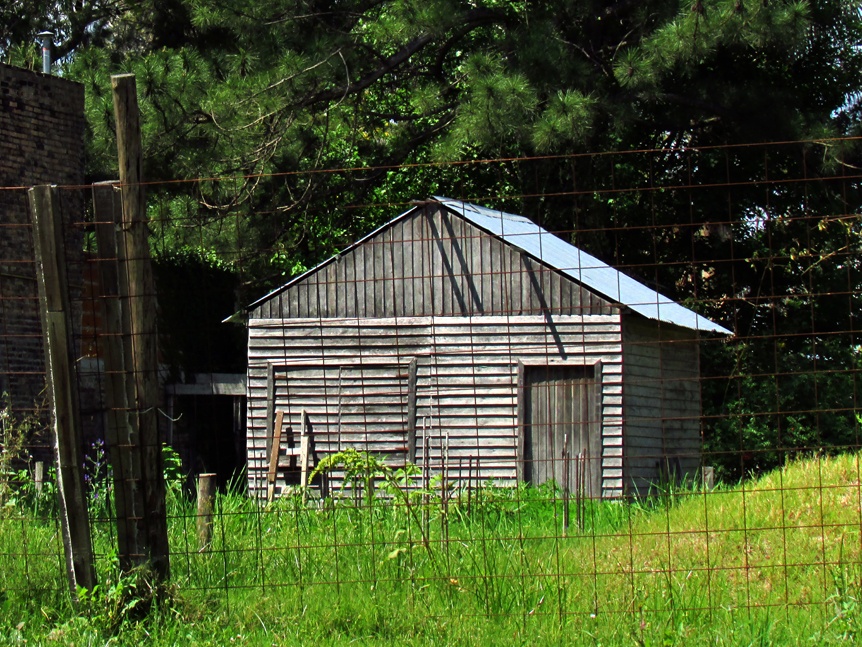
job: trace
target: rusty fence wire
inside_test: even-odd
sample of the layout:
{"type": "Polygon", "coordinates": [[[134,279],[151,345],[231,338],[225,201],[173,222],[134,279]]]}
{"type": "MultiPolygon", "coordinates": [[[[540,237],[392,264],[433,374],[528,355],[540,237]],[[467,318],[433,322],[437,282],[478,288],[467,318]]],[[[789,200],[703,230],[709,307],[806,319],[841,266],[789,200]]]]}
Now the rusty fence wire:
{"type": "MultiPolygon", "coordinates": [[[[709,637],[836,640],[856,636],[862,538],[858,388],[862,215],[855,140],[678,149],[390,169],[416,195],[353,192],[350,204],[336,204],[331,197],[267,211],[220,199],[243,191],[242,178],[149,184],[151,247],[158,304],[159,422],[166,487],[171,583],[185,599],[265,629],[287,621],[348,639],[362,636],[511,641],[513,636],[639,643],[709,637]]],[[[66,599],[39,301],[27,192],[0,190],[0,390],[3,394],[0,469],[0,603],[39,606],[66,599]]],[[[92,187],[62,187],[83,461],[97,580],[117,581],[118,543],[108,430],[114,414],[107,403],[105,302],[118,298],[104,285],[97,239],[92,187]]],[[[295,185],[355,186],[364,170],[334,170],[319,177],[290,176],[295,185]]]]}

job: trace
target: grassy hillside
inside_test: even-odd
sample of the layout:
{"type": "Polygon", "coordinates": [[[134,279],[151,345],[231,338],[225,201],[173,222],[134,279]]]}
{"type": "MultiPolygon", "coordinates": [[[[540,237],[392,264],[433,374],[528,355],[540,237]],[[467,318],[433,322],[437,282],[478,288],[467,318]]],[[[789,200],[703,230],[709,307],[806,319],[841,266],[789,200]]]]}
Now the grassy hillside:
{"type": "Polygon", "coordinates": [[[427,516],[417,498],[360,506],[344,503],[321,510],[302,506],[300,498],[284,500],[266,510],[239,496],[221,497],[212,547],[197,551],[192,505],[177,497],[171,522],[173,588],[167,602],[142,614],[148,589],[129,577],[118,582],[112,570],[110,523],[96,523],[95,545],[100,555],[100,590],[84,599],[84,614],[74,615],[63,588],[56,523],[9,509],[0,522],[0,644],[135,644],[148,645],[307,644],[603,644],[679,645],[828,644],[858,639],[862,492],[858,454],[799,462],[738,487],[709,492],[675,491],[634,503],[606,502],[587,505],[583,530],[562,528],[562,501],[551,490],[485,488],[449,502],[431,501],[427,516]]]}

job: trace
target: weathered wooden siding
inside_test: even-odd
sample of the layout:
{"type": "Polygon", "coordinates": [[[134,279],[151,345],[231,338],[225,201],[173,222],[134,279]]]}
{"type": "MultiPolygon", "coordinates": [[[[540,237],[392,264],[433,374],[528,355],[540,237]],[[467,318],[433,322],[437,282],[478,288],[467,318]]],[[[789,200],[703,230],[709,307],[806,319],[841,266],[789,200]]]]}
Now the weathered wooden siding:
{"type": "Polygon", "coordinates": [[[700,467],[701,449],[700,426],[701,407],[698,340],[696,332],[644,319],[633,314],[623,317],[623,361],[625,434],[627,481],[641,491],[648,490],[650,483],[667,476],[667,469],[680,472],[679,476],[693,477],[700,467]]]}
{"type": "Polygon", "coordinates": [[[616,307],[558,272],[543,266],[498,238],[489,235],[438,205],[429,205],[390,225],[368,240],[347,252],[265,301],[250,313],[251,318],[305,318],[437,316],[513,315],[549,312],[555,314],[615,314],[616,307]]]}
{"type": "Polygon", "coordinates": [[[312,424],[316,450],[323,453],[334,453],[350,446],[385,455],[395,463],[403,465],[408,451],[408,400],[409,364],[390,360],[383,362],[366,362],[337,366],[322,366],[318,359],[311,365],[292,364],[272,365],[268,387],[273,393],[274,410],[285,411],[284,425],[299,436],[301,411],[305,410],[312,424]]]}
{"type": "Polygon", "coordinates": [[[522,403],[525,457],[523,480],[537,485],[550,480],[573,491],[596,497],[601,495],[601,435],[600,394],[601,365],[546,365],[525,367],[522,403]]]}
{"type": "Polygon", "coordinates": [[[348,446],[378,451],[396,465],[409,458],[438,472],[447,452],[449,476],[466,475],[469,463],[473,465],[473,478],[513,481],[518,476],[521,447],[518,381],[519,365],[566,362],[592,365],[601,362],[602,486],[604,495],[622,494],[622,353],[619,315],[560,315],[556,316],[407,317],[367,319],[347,318],[253,318],[249,321],[248,460],[250,488],[260,496],[264,495],[267,454],[273,407],[286,411],[291,424],[296,425],[302,409],[308,410],[312,425],[326,435],[317,446],[324,453],[348,446]],[[339,419],[339,400],[341,404],[341,443],[337,443],[339,419]]]}

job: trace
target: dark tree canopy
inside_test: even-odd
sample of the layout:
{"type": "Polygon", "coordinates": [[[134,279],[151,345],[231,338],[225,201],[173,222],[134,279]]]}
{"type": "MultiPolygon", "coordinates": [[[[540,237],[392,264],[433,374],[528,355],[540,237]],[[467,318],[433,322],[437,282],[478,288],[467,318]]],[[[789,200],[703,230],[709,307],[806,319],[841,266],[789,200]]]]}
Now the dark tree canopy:
{"type": "MultiPolygon", "coordinates": [[[[858,223],[826,219],[817,227],[799,213],[856,213],[860,199],[844,185],[829,182],[767,191],[749,184],[768,171],[771,179],[829,177],[861,165],[855,146],[844,140],[785,149],[711,148],[734,144],[813,141],[858,134],[862,104],[858,79],[862,78],[862,3],[841,0],[527,1],[391,0],[78,0],[67,2],[41,0],[0,10],[0,48],[13,63],[34,59],[33,36],[45,27],[56,30],[63,75],[87,84],[89,176],[101,180],[116,175],[110,73],[136,72],[143,114],[147,179],[159,182],[149,190],[158,253],[189,251],[242,269],[239,298],[249,300],[334,252],[397,211],[395,204],[437,193],[476,199],[514,196],[494,204],[535,218],[552,230],[573,231],[578,243],[683,301],[694,296],[705,313],[748,334],[807,332],[782,347],[789,366],[815,361],[848,370],[857,361],[846,343],[829,336],[860,314],[852,298],[814,300],[803,295],[858,288],[857,266],[839,262],[859,237],[858,223]],[[732,204],[675,190],[613,193],[617,188],[732,184],[739,184],[732,204]],[[801,297],[760,309],[755,298],[762,285],[801,297]],[[532,157],[530,162],[451,165],[458,161],[532,157]],[[641,155],[590,156],[608,151],[647,151],[641,155]]],[[[753,418],[747,428],[716,428],[717,447],[734,446],[734,434],[768,446],[813,444],[803,429],[827,430],[834,442],[846,442],[852,433],[848,416],[814,420],[810,411],[777,420],[753,418]],[[788,442],[788,428],[803,430],[788,442]]],[[[780,372],[773,346],[742,342],[711,360],[715,374],[780,372]]],[[[756,383],[736,392],[718,380],[703,396],[713,410],[755,410],[756,383]]],[[[787,378],[780,391],[797,400],[812,387],[810,380],[787,378]]],[[[793,402],[772,401],[772,411],[791,410],[793,402]]]]}
{"type": "MultiPolygon", "coordinates": [[[[310,171],[482,158],[633,149],[679,148],[741,142],[806,140],[855,132],[860,20],[857,3],[749,0],[616,2],[416,1],[349,0],[345,2],[230,0],[171,0],[166,1],[78,0],[71,2],[27,2],[23,11],[0,10],[8,54],[18,56],[40,28],[55,29],[66,76],[86,82],[91,127],[89,172],[96,179],[114,175],[113,135],[108,76],[115,71],[137,72],[145,118],[148,176],[152,181],[225,176],[240,180],[197,185],[196,191],[178,190],[159,196],[170,213],[217,221],[230,214],[270,214],[251,223],[250,246],[282,249],[290,264],[307,265],[357,232],[352,222],[332,213],[342,205],[392,199],[391,185],[408,196],[421,195],[446,176],[446,172],[416,173],[412,182],[391,184],[391,172],[311,175],[310,171]]],[[[477,169],[475,185],[484,195],[553,192],[553,178],[527,191],[522,177],[491,178],[477,169]]]]}

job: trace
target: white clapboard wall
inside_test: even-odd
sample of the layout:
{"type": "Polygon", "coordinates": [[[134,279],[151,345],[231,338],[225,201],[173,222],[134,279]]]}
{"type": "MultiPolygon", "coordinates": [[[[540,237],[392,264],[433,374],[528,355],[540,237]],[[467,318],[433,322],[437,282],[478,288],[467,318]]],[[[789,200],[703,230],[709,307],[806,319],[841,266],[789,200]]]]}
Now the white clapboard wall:
{"type": "MultiPolygon", "coordinates": [[[[535,385],[542,365],[562,364],[591,367],[583,372],[597,401],[579,407],[600,420],[589,421],[590,434],[601,436],[579,445],[589,450],[590,495],[613,496],[645,490],[668,473],[694,474],[700,463],[700,393],[697,331],[649,319],[635,311],[640,304],[618,304],[577,282],[583,267],[551,265],[537,259],[532,244],[519,247],[516,235],[503,239],[434,201],[417,206],[326,262],[261,299],[249,308],[248,451],[249,485],[262,494],[274,417],[281,410],[290,431],[297,430],[302,410],[308,412],[319,456],[350,447],[374,452],[394,467],[410,461],[434,472],[446,468],[450,477],[470,471],[470,479],[511,483],[531,475],[524,463],[525,453],[542,451],[556,461],[558,444],[524,441],[535,407],[525,406],[525,382],[535,385]]],[[[596,266],[607,290],[615,295],[620,273],[596,266]]],[[[579,254],[555,256],[557,263],[581,263],[579,254]]],[[[552,399],[533,392],[528,397],[549,407],[552,399]]],[[[559,474],[555,465],[536,474],[559,474]]],[[[556,375],[579,374],[563,370],[556,375]]]]}
{"type": "Polygon", "coordinates": [[[622,486],[622,348],[619,316],[545,316],[481,317],[423,317],[369,320],[321,319],[306,320],[254,319],[249,324],[248,449],[250,487],[259,494],[263,494],[274,413],[283,410],[287,424],[297,430],[301,411],[308,412],[319,456],[350,447],[383,455],[392,466],[402,466],[407,460],[439,472],[446,456],[449,476],[466,473],[468,464],[474,465],[473,479],[511,482],[519,476],[520,437],[519,420],[519,376],[523,366],[550,363],[601,366],[601,456],[592,457],[601,465],[603,491],[620,493],[622,486]]]}
{"type": "Polygon", "coordinates": [[[624,417],[625,421],[627,485],[643,493],[660,481],[670,477],[683,478],[694,477],[701,465],[701,390],[699,347],[693,332],[634,317],[625,317],[623,331],[623,377],[625,384],[624,417]]]}

